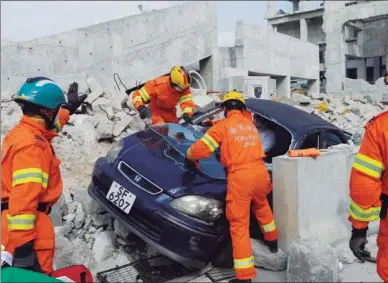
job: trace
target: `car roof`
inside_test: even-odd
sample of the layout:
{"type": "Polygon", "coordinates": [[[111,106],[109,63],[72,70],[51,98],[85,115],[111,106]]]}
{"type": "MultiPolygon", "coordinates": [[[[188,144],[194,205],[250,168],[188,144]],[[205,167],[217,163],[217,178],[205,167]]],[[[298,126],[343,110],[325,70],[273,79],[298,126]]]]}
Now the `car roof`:
{"type": "Polygon", "coordinates": [[[246,99],[246,104],[248,109],[252,112],[260,114],[267,118],[271,118],[277,121],[282,125],[287,128],[294,131],[298,132],[302,130],[305,131],[316,128],[329,128],[335,130],[339,130],[339,128],[316,115],[314,115],[284,103],[270,100],[258,99],[246,99]]]}

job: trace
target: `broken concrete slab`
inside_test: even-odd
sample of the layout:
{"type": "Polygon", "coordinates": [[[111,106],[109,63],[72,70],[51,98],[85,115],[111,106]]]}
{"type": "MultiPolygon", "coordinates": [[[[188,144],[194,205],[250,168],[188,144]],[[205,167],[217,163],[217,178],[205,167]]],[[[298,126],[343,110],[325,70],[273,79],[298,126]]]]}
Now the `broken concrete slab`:
{"type": "Polygon", "coordinates": [[[333,248],[319,240],[305,240],[301,239],[292,243],[288,251],[287,278],[287,282],[337,282],[339,278],[338,264],[338,260],[333,248]]]}
{"type": "Polygon", "coordinates": [[[120,135],[130,124],[133,120],[133,116],[131,116],[127,114],[124,112],[117,112],[115,116],[117,120],[115,122],[113,130],[113,136],[116,137],[120,135]]]}
{"type": "Polygon", "coordinates": [[[196,96],[193,96],[193,101],[197,108],[197,111],[205,112],[210,110],[214,108],[215,106],[215,101],[212,97],[205,95],[200,95],[196,96]]]}
{"type": "Polygon", "coordinates": [[[113,256],[113,252],[115,249],[114,247],[115,243],[115,239],[116,237],[114,233],[109,231],[105,231],[96,235],[92,251],[96,262],[101,262],[113,256]]]}
{"type": "Polygon", "coordinates": [[[300,238],[302,239],[317,238],[332,243],[348,238],[350,231],[350,226],[347,219],[348,215],[349,202],[349,185],[350,171],[355,157],[356,151],[349,153],[345,151],[333,150],[334,151],[322,152],[320,156],[316,158],[292,158],[287,155],[275,157],[273,160],[273,206],[275,219],[279,232],[279,247],[286,250],[293,241],[300,238]],[[330,172],[330,178],[327,177],[327,172],[330,172]],[[333,172],[332,168],[337,168],[333,172]],[[313,184],[310,180],[314,180],[313,184]]]}
{"type": "Polygon", "coordinates": [[[268,248],[268,247],[263,244],[259,241],[251,238],[251,243],[255,265],[256,267],[260,267],[264,268],[268,270],[279,271],[285,270],[287,267],[287,256],[280,248],[277,253],[271,253],[268,248]]]}

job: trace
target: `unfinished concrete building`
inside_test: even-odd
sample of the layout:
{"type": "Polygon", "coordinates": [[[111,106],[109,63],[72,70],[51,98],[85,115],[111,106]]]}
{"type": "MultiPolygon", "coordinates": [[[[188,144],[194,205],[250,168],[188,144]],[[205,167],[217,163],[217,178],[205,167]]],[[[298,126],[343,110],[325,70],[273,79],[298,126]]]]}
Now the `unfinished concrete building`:
{"type": "Polygon", "coordinates": [[[318,8],[312,9],[307,8],[307,1],[291,0],[294,12],[286,13],[282,10],[276,11],[276,1],[268,1],[268,9],[266,17],[268,23],[275,31],[319,45],[320,77],[322,82],[327,82],[327,92],[336,92],[345,90],[345,78],[356,79],[362,79],[372,84],[383,75],[388,65],[388,2],[384,1],[323,1],[318,8]]]}

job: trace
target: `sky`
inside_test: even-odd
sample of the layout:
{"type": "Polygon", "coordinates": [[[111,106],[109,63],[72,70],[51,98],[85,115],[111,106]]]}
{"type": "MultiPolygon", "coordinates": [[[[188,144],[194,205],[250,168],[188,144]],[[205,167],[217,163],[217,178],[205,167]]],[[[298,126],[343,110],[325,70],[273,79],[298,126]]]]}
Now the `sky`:
{"type": "MultiPolygon", "coordinates": [[[[1,1],[1,41],[23,41],[54,34],[77,28],[84,27],[102,22],[140,13],[138,6],[143,4],[143,10],[161,9],[185,3],[189,1],[1,1]]],[[[267,1],[217,1],[217,27],[219,34],[219,41],[228,42],[234,39],[234,29],[236,21],[243,20],[261,26],[266,25],[265,15],[267,10],[267,1]]],[[[288,12],[292,12],[292,3],[288,1],[276,1],[276,8],[288,12]]],[[[309,1],[309,7],[317,7],[322,1],[309,1]]]]}

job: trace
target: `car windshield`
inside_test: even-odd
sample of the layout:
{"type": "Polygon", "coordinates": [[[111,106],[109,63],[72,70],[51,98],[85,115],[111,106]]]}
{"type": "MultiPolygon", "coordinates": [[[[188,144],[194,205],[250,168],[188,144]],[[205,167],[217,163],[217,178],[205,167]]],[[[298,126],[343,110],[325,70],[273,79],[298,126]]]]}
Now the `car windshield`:
{"type": "MultiPolygon", "coordinates": [[[[175,150],[179,152],[182,157],[182,161],[185,158],[188,148],[198,139],[202,137],[204,133],[200,131],[193,129],[188,129],[178,124],[166,123],[168,124],[151,125],[150,129],[164,138],[175,150]]],[[[217,158],[216,152],[214,152],[209,158],[203,159],[199,161],[199,171],[200,171],[207,176],[216,179],[226,179],[224,168],[220,162],[217,158]]]]}

